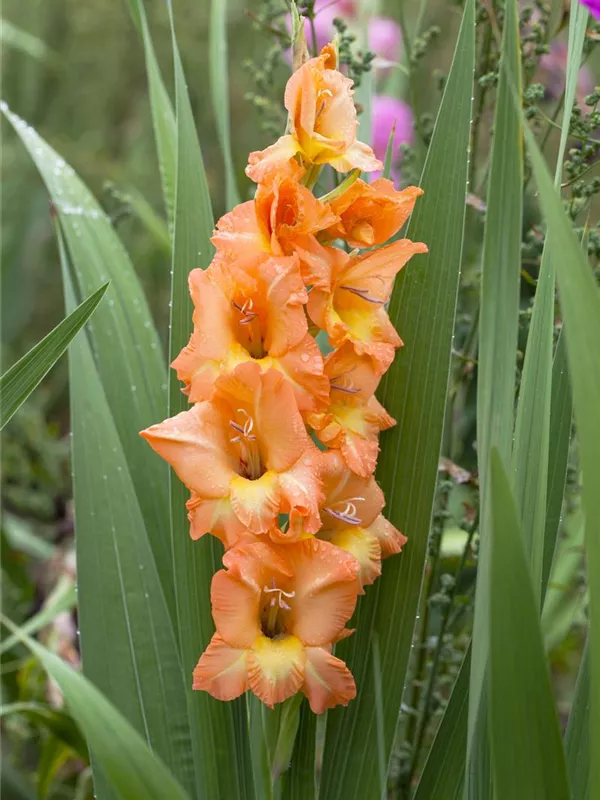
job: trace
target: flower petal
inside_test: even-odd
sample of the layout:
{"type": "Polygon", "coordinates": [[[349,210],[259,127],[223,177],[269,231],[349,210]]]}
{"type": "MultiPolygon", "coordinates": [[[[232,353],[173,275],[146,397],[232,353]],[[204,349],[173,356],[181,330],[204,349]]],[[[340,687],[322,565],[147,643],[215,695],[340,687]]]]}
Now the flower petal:
{"type": "Polygon", "coordinates": [[[318,346],[313,337],[308,332],[301,342],[282,356],[272,360],[272,366],[283,374],[294,392],[299,412],[314,411],[325,408],[329,401],[329,381],[324,372],[324,361],[318,346]]]}
{"type": "Polygon", "coordinates": [[[369,531],[377,538],[381,548],[383,558],[400,553],[407,541],[407,537],[395,528],[383,515],[379,515],[373,523],[369,527],[369,531]]]}
{"type": "Polygon", "coordinates": [[[291,174],[297,173],[297,168],[290,161],[299,150],[299,144],[293,136],[285,135],[279,138],[277,142],[263,150],[250,153],[246,173],[249,178],[256,183],[266,183],[284,170],[291,174]]]}
{"type": "Polygon", "coordinates": [[[308,647],[306,651],[306,660],[304,684],[302,690],[308,699],[312,711],[317,714],[321,714],[326,710],[340,704],[346,706],[356,695],[356,686],[352,675],[343,661],[333,656],[328,649],[320,647],[308,647]]]}
{"type": "Polygon", "coordinates": [[[339,273],[341,273],[349,260],[349,255],[343,250],[328,246],[324,246],[315,240],[309,241],[305,240],[294,249],[300,258],[300,263],[303,280],[307,286],[330,292],[339,273]]]}
{"type": "Polygon", "coordinates": [[[271,251],[277,255],[290,254],[298,242],[311,243],[315,234],[333,225],[338,218],[329,207],[316,198],[311,191],[296,180],[285,176],[279,176],[269,185],[260,184],[255,197],[256,213],[263,230],[270,234],[271,251]]]}
{"type": "Polygon", "coordinates": [[[350,512],[356,511],[355,517],[360,521],[360,526],[364,528],[372,524],[384,507],[384,500],[383,493],[373,477],[360,477],[349,469],[340,453],[332,449],[322,455],[322,470],[321,474],[324,486],[325,497],[321,514],[324,528],[330,530],[345,529],[348,523],[336,516],[336,512],[344,512],[350,503],[350,512]]]}
{"type": "Polygon", "coordinates": [[[227,644],[235,648],[249,649],[260,634],[260,604],[262,587],[243,580],[233,571],[219,570],[213,577],[211,585],[211,594],[212,614],[217,632],[227,644]]]}
{"type": "Polygon", "coordinates": [[[266,468],[283,473],[299,460],[311,443],[295,400],[293,388],[286,381],[282,373],[276,370],[271,370],[262,375],[260,392],[255,398],[255,415],[256,429],[265,457],[266,468]]]}
{"type": "Polygon", "coordinates": [[[187,501],[186,506],[190,523],[190,536],[194,541],[208,533],[220,539],[226,550],[242,542],[254,541],[255,537],[248,530],[238,519],[233,511],[229,497],[209,500],[199,497],[196,493],[192,493],[192,497],[187,501]]]}
{"type": "Polygon", "coordinates": [[[381,574],[381,549],[377,537],[369,528],[355,527],[336,528],[332,533],[325,536],[326,540],[332,544],[348,552],[356,559],[360,566],[359,579],[361,586],[372,584],[381,574]]]}
{"type": "Polygon", "coordinates": [[[229,453],[229,443],[225,434],[225,425],[219,409],[211,402],[196,403],[192,408],[147,429],[140,433],[160,456],[170,463],[179,477],[188,488],[196,492],[200,497],[215,499],[227,496],[231,479],[235,474],[235,464],[229,453]]]}
{"type": "Polygon", "coordinates": [[[376,467],[379,450],[379,445],[377,439],[373,440],[364,439],[351,431],[346,431],[341,446],[341,453],[348,467],[359,476],[366,477],[373,474],[376,467]]]}
{"type": "Polygon", "coordinates": [[[265,541],[258,541],[254,543],[244,543],[226,553],[223,557],[223,563],[227,570],[239,580],[251,586],[258,592],[262,591],[265,585],[273,580],[279,585],[286,583],[291,576],[290,568],[284,557],[284,552],[272,546],[265,541]]]}
{"type": "Polygon", "coordinates": [[[297,693],[303,684],[305,659],[305,650],[301,641],[292,635],[276,640],[261,636],[255,643],[248,656],[248,682],[250,688],[258,698],[268,706],[272,708],[274,704],[282,702],[297,693]]]}
{"type": "Polygon", "coordinates": [[[363,400],[367,400],[376,390],[381,377],[374,368],[372,360],[368,355],[357,355],[351,343],[346,343],[340,348],[329,354],[325,360],[324,367],[325,374],[330,379],[333,402],[344,394],[350,393],[354,396],[358,396],[363,400]]]}
{"type": "Polygon", "coordinates": [[[289,541],[298,536],[317,532],[321,524],[319,513],[319,506],[324,497],[320,475],[322,456],[319,450],[311,443],[307,448],[302,456],[290,470],[280,473],[279,482],[282,498],[281,513],[289,514],[289,541]]]}
{"type": "Polygon", "coordinates": [[[339,216],[340,221],[327,230],[327,235],[332,239],[343,238],[353,247],[363,248],[383,244],[399,231],[412,212],[417,198],[423,194],[423,190],[417,187],[411,186],[402,191],[396,191],[392,181],[381,178],[370,184],[358,180],[345,192],[330,204],[332,211],[339,216]]]}
{"type": "Polygon", "coordinates": [[[251,532],[256,534],[265,533],[276,524],[281,505],[281,494],[277,474],[269,470],[256,480],[250,480],[241,476],[237,476],[232,479],[230,486],[232,507],[237,517],[251,532]]]}
{"type": "Polygon", "coordinates": [[[193,689],[205,691],[221,701],[231,700],[243,694],[248,689],[247,671],[247,658],[248,654],[246,650],[232,648],[223,641],[219,635],[215,634],[206,650],[201,657],[193,672],[193,689]]]}
{"type": "Polygon", "coordinates": [[[189,342],[171,364],[180,380],[184,381],[191,403],[210,398],[215,379],[219,372],[221,362],[226,359],[235,340],[232,324],[231,305],[219,287],[214,284],[207,273],[200,269],[193,269],[189,276],[189,287],[194,306],[194,329],[189,342]]]}
{"type": "Polygon", "coordinates": [[[217,223],[215,231],[211,240],[218,253],[229,259],[241,258],[245,259],[251,256],[268,253],[270,249],[269,239],[261,228],[257,217],[255,204],[253,200],[239,204],[230,212],[221,217],[217,223]]]}
{"type": "Polygon", "coordinates": [[[274,358],[282,356],[301,341],[307,334],[307,322],[303,307],[308,298],[301,276],[298,256],[283,258],[269,258],[262,266],[262,276],[266,290],[266,301],[268,312],[268,323],[264,346],[274,358]]]}
{"type": "Polygon", "coordinates": [[[285,558],[294,575],[295,596],[290,611],[290,631],[306,644],[319,646],[329,643],[338,635],[354,612],[360,585],[357,579],[359,565],[351,555],[328,543],[315,539],[307,539],[285,546],[285,558]]]}
{"type": "Polygon", "coordinates": [[[341,284],[365,291],[369,297],[382,301],[388,301],[395,276],[414,255],[429,252],[425,244],[407,239],[402,239],[351,259],[348,263],[339,279],[341,284]]]}
{"type": "Polygon", "coordinates": [[[364,143],[357,140],[341,155],[328,161],[330,165],[339,172],[346,172],[357,168],[364,172],[371,172],[384,169],[381,161],[377,159],[371,147],[364,143]]]}

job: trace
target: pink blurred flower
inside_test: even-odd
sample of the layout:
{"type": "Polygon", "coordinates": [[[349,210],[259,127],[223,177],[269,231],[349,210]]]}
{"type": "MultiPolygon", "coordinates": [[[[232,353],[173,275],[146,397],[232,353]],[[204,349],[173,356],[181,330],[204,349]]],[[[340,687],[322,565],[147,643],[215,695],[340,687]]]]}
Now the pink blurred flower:
{"type": "Polygon", "coordinates": [[[369,44],[369,49],[375,53],[377,57],[388,61],[395,62],[399,61],[402,51],[402,34],[400,26],[393,20],[385,17],[374,17],[369,22],[368,40],[369,44]]]}
{"type": "MultiPolygon", "coordinates": [[[[377,158],[384,161],[391,132],[395,122],[395,133],[392,154],[392,172],[391,177],[397,186],[400,178],[398,167],[401,158],[401,144],[412,144],[414,138],[412,109],[405,103],[391,96],[379,95],[374,95],[372,99],[372,146],[377,158]]],[[[379,178],[379,173],[371,173],[371,179],[379,178]]]]}
{"type": "Polygon", "coordinates": [[[587,7],[592,15],[598,19],[600,19],[600,0],[582,0],[583,5],[587,7]]]}
{"type": "MultiPolygon", "coordinates": [[[[546,98],[557,101],[565,87],[566,71],[568,56],[568,45],[563,41],[553,41],[549,52],[541,57],[535,79],[546,87],[546,98]]],[[[580,106],[584,106],[584,98],[594,91],[595,83],[593,75],[589,68],[584,66],[579,72],[576,98],[580,106]]],[[[597,4],[600,8],[600,0],[597,4]]]]}

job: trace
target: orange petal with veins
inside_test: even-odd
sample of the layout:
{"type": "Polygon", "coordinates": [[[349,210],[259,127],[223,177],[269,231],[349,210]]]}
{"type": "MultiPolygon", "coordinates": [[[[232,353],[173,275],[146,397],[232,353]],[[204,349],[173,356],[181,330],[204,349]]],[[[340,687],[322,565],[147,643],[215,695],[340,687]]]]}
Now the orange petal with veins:
{"type": "Polygon", "coordinates": [[[356,686],[352,675],[345,663],[331,654],[330,649],[319,647],[312,647],[306,649],[306,661],[304,682],[302,690],[308,699],[312,712],[320,714],[337,705],[347,705],[356,695],[356,686]]]}
{"type": "Polygon", "coordinates": [[[215,634],[206,650],[201,657],[193,672],[193,689],[206,691],[214,697],[222,701],[229,701],[243,694],[248,688],[248,651],[243,649],[235,649],[226,644],[219,635],[215,634]]]}
{"type": "Polygon", "coordinates": [[[293,636],[287,636],[279,640],[269,639],[263,636],[258,639],[248,656],[248,683],[254,694],[264,703],[271,708],[276,704],[284,701],[298,692],[304,682],[304,668],[306,659],[304,646],[300,640],[293,636]]]}

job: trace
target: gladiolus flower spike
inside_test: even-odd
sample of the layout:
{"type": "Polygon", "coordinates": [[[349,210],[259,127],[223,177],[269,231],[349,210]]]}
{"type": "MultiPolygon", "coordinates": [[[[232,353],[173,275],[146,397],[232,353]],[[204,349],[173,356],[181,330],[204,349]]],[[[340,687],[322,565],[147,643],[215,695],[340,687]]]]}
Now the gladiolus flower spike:
{"type": "Polygon", "coordinates": [[[141,432],[157,453],[168,461],[191,493],[187,505],[192,540],[210,533],[224,544],[223,567],[212,578],[211,596],[215,633],[193,672],[193,687],[226,702],[249,690],[270,707],[302,691],[315,714],[348,702],[357,694],[353,678],[346,665],[332,654],[334,644],[353,632],[345,627],[365,586],[379,578],[383,558],[401,551],[407,539],[383,516],[384,496],[374,477],[380,432],[396,424],[373,394],[402,342],[385,311],[395,276],[413,255],[427,251],[426,245],[399,238],[388,244],[406,222],[422,190],[412,186],[398,192],[389,180],[379,179],[370,184],[354,179],[358,173],[382,169],[369,146],[356,141],[357,118],[349,79],[336,69],[335,49],[327,44],[319,56],[304,63],[289,79],[284,101],[289,114],[288,133],[267,149],[250,155],[247,173],[258,185],[254,199],[239,205],[218,222],[212,239],[217,253],[207,270],[192,269],[188,280],[194,307],[191,339],[172,364],[190,401],[189,409],[141,432]],[[312,191],[318,171],[327,167],[354,175],[320,200],[312,191]],[[314,337],[321,330],[327,335],[331,351],[324,359],[314,337]]]}

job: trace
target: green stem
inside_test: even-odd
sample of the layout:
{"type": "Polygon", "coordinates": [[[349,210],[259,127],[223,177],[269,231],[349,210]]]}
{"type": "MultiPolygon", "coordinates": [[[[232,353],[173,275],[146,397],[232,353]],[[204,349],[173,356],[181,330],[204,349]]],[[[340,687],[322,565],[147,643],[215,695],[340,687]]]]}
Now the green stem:
{"type": "Polygon", "coordinates": [[[354,169],[332,190],[319,198],[320,202],[325,203],[330,203],[345,193],[360,176],[362,170],[358,169],[354,169]]]}
{"type": "Polygon", "coordinates": [[[302,179],[301,183],[305,185],[307,188],[312,189],[317,181],[322,168],[322,166],[318,164],[310,164],[305,174],[302,179]]]}

